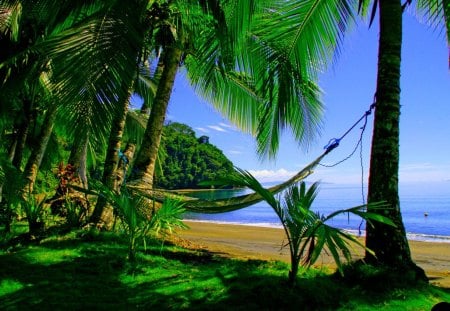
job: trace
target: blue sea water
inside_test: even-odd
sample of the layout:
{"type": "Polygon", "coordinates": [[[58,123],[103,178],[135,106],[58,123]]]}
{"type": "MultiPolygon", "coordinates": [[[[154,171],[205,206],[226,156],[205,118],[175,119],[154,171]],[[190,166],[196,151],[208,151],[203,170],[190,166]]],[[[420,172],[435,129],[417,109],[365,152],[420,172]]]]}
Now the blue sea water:
{"type": "MultiPolygon", "coordinates": [[[[450,243],[450,182],[431,184],[400,184],[400,197],[402,217],[409,239],[416,240],[442,242],[450,243]]],[[[268,227],[281,227],[281,224],[273,210],[263,201],[252,206],[236,211],[218,214],[186,213],[184,219],[189,220],[238,224],[268,227]]],[[[314,210],[326,215],[336,210],[352,207],[363,204],[363,192],[366,196],[367,190],[362,190],[361,185],[347,185],[321,184],[319,193],[313,205],[314,210]]],[[[347,230],[356,234],[364,234],[365,225],[357,216],[345,214],[333,219],[330,224],[336,227],[347,230]]],[[[198,197],[210,199],[240,195],[249,192],[246,190],[197,191],[194,195],[198,197]]]]}

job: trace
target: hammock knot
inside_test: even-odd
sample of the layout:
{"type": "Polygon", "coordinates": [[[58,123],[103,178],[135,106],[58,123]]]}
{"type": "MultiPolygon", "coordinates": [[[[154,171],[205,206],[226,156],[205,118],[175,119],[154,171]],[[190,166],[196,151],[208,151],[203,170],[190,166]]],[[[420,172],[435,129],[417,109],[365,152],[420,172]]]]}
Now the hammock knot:
{"type": "Polygon", "coordinates": [[[120,159],[121,160],[126,164],[128,164],[129,161],[126,155],[119,149],[118,151],[118,155],[120,159]]]}
{"type": "Polygon", "coordinates": [[[328,144],[324,146],[324,149],[326,149],[326,151],[325,153],[327,154],[337,147],[338,147],[341,139],[336,138],[332,138],[328,143],[328,144]]]}
{"type": "Polygon", "coordinates": [[[368,109],[365,113],[365,117],[369,116],[370,115],[371,115],[373,109],[375,108],[376,104],[375,102],[371,104],[369,110],[368,109]]]}

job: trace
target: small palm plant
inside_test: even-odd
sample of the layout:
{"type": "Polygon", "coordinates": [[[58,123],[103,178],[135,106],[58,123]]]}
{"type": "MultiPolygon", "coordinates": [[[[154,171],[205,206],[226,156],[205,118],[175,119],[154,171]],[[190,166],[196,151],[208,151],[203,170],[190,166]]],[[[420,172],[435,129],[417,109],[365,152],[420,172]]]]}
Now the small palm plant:
{"type": "MultiPolygon", "coordinates": [[[[391,220],[378,214],[366,211],[367,205],[363,205],[336,211],[326,216],[314,212],[311,208],[318,193],[318,182],[314,183],[308,189],[305,182],[290,186],[283,195],[277,197],[265,188],[247,171],[236,169],[236,174],[214,182],[217,185],[231,185],[241,187],[248,187],[260,195],[272,208],[279,218],[286,234],[290,251],[291,267],[288,277],[290,286],[294,286],[300,263],[308,267],[314,264],[325,247],[331,254],[340,272],[344,271],[341,257],[348,261],[352,260],[350,248],[352,243],[362,247],[370,252],[355,236],[327,224],[333,218],[341,214],[352,213],[359,216],[368,222],[377,221],[394,226],[391,220]]],[[[372,208],[379,208],[385,205],[381,203],[371,204],[372,208]]]]}
{"type": "Polygon", "coordinates": [[[182,216],[185,211],[183,204],[178,201],[171,199],[166,199],[161,206],[155,207],[151,201],[142,196],[130,193],[126,190],[118,193],[109,189],[101,183],[92,183],[93,188],[100,192],[96,194],[105,196],[108,202],[114,207],[114,211],[121,221],[120,223],[128,237],[129,244],[128,259],[132,262],[136,260],[136,254],[139,242],[142,242],[146,247],[146,238],[150,236],[157,237],[165,237],[176,229],[182,229],[189,228],[182,221],[182,216]]]}
{"type": "Polygon", "coordinates": [[[27,198],[23,200],[21,206],[26,216],[29,226],[29,233],[32,235],[39,235],[44,229],[45,224],[44,219],[45,217],[46,197],[39,198],[36,196],[30,194],[27,198]]]}

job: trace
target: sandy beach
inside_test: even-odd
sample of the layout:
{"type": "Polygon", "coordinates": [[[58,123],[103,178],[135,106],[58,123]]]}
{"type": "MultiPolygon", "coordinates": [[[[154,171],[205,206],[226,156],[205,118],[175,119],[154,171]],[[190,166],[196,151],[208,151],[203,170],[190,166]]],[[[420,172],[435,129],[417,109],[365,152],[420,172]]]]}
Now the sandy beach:
{"type": "MultiPolygon", "coordinates": [[[[289,249],[283,246],[287,241],[282,229],[240,225],[236,225],[186,221],[191,229],[179,231],[178,235],[188,247],[204,249],[223,256],[246,259],[275,260],[279,260],[289,262],[289,249]]],[[[424,269],[432,284],[442,287],[450,288],[450,243],[444,243],[424,242],[418,241],[409,241],[413,259],[418,265],[424,269]]],[[[324,265],[333,268],[332,260],[328,255],[324,254],[318,261],[316,265],[324,265]]],[[[359,248],[355,248],[355,258],[363,254],[363,250],[359,248]]]]}

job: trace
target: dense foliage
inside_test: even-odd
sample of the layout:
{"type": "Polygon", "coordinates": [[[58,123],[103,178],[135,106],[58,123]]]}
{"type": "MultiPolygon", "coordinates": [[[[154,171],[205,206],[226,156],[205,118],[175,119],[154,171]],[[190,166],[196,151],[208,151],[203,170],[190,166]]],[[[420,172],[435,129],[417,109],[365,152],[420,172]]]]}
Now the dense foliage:
{"type": "Polygon", "coordinates": [[[156,178],[156,187],[167,189],[191,189],[200,188],[199,183],[206,180],[213,180],[218,177],[227,175],[233,171],[233,165],[231,161],[227,159],[223,152],[213,145],[209,143],[207,137],[204,136],[197,138],[193,129],[184,124],[174,122],[166,125],[164,129],[164,147],[166,156],[161,160],[162,174],[156,178]]]}

